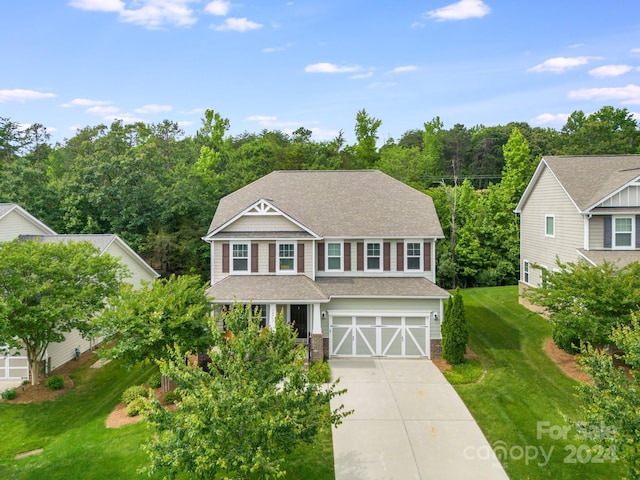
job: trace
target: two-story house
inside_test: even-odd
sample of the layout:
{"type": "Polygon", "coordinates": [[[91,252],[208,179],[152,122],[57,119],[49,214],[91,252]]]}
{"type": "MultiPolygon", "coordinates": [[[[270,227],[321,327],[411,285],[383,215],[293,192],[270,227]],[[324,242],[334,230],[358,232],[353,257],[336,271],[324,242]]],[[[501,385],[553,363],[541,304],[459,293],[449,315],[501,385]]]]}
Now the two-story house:
{"type": "Polygon", "coordinates": [[[619,267],[640,259],[640,155],[600,155],[596,156],[554,156],[542,158],[515,211],[520,217],[520,290],[538,286],[541,281],[541,269],[554,269],[558,258],[562,263],[583,260],[595,265],[605,262],[615,262],[619,267]]]}
{"type": "MultiPolygon", "coordinates": [[[[101,254],[109,254],[119,259],[128,269],[131,276],[125,280],[135,286],[140,286],[143,281],[154,281],[159,275],[151,267],[118,236],[113,234],[92,235],[58,234],[53,230],[17,204],[0,204],[0,242],[13,240],[17,238],[21,240],[36,240],[42,243],[76,241],[86,241],[98,248],[101,254]]],[[[81,353],[93,347],[98,339],[84,338],[76,329],[66,334],[64,342],[50,344],[44,356],[47,370],[52,370],[73,359],[77,351],[81,353]]],[[[12,352],[6,355],[0,354],[0,390],[19,384],[23,380],[29,378],[29,372],[26,352],[12,352]]]]}
{"type": "Polygon", "coordinates": [[[282,312],[287,322],[295,324],[300,341],[309,342],[311,360],[321,360],[323,356],[358,356],[428,357],[440,355],[440,325],[443,314],[443,301],[450,295],[436,285],[435,242],[443,233],[431,198],[379,171],[275,171],[221,199],[207,234],[203,239],[211,244],[211,286],[207,292],[218,308],[238,302],[260,307],[265,324],[273,324],[277,313],[282,312]]]}

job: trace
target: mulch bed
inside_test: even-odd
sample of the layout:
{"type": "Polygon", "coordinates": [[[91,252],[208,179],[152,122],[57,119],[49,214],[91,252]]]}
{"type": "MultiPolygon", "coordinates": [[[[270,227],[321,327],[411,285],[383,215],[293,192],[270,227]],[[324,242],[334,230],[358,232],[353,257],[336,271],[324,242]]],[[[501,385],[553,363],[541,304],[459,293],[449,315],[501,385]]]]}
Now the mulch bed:
{"type": "Polygon", "coordinates": [[[578,381],[588,383],[593,383],[592,378],[579,367],[579,355],[572,355],[560,349],[550,337],[544,344],[544,350],[548,357],[568,376],[578,381]]]}

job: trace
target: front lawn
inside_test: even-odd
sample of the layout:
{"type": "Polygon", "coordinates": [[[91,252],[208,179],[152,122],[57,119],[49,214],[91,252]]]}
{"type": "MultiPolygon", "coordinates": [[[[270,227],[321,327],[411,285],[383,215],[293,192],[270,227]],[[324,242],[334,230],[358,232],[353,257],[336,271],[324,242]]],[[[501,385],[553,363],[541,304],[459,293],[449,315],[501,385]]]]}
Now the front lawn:
{"type": "Polygon", "coordinates": [[[470,289],[463,291],[466,313],[470,334],[469,347],[478,355],[487,372],[481,382],[455,387],[475,418],[501,460],[511,479],[580,479],[621,478],[623,470],[619,463],[612,462],[609,452],[599,450],[581,437],[574,425],[577,415],[578,401],[574,395],[576,382],[565,375],[546,355],[543,348],[544,340],[551,336],[551,324],[517,304],[517,286],[470,289]]]}
{"type": "MultiPolygon", "coordinates": [[[[0,447],[0,478],[21,479],[45,479],[49,480],[74,478],[86,480],[150,478],[136,473],[147,461],[146,455],[139,447],[149,435],[144,422],[108,430],[105,425],[106,417],[120,401],[121,394],[127,386],[144,383],[153,371],[151,366],[139,367],[128,370],[114,360],[100,369],[90,369],[88,364],[77,369],[71,375],[75,385],[73,389],[58,399],[41,403],[23,404],[0,403],[0,421],[3,437],[0,447]],[[16,459],[14,455],[42,448],[42,453],[16,459]]],[[[332,439],[330,428],[326,428],[313,445],[300,448],[287,458],[287,470],[291,473],[285,478],[296,480],[310,478],[325,480],[334,479],[332,439]]]]}

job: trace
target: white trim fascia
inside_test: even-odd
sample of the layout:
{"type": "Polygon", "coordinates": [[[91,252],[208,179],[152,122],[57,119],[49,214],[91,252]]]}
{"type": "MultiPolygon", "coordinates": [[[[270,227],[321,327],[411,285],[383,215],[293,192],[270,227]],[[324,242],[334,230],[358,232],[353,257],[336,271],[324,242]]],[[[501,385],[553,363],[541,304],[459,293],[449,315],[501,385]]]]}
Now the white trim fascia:
{"type": "Polygon", "coordinates": [[[154,278],[158,278],[161,276],[149,265],[123,240],[119,236],[114,234],[114,237],[104,250],[103,253],[107,250],[112,243],[116,242],[127,251],[134,260],[135,261],[149,272],[154,278]]]}
{"type": "Polygon", "coordinates": [[[0,220],[14,211],[23,217],[23,218],[50,233],[44,233],[51,235],[57,235],[56,232],[41,221],[32,215],[24,209],[18,204],[8,204],[13,205],[4,215],[0,216],[0,220]]]}
{"type": "Polygon", "coordinates": [[[578,249],[576,251],[578,255],[584,259],[586,261],[593,266],[597,266],[597,264],[590,259],[582,252],[578,249]]]}
{"type": "Polygon", "coordinates": [[[427,241],[433,241],[446,238],[444,235],[439,236],[429,235],[410,235],[412,236],[404,235],[399,236],[397,235],[390,236],[388,235],[381,235],[383,236],[378,235],[372,236],[355,235],[349,236],[332,236],[318,237],[318,240],[322,240],[329,241],[333,239],[341,239],[345,241],[362,240],[377,240],[381,239],[388,240],[421,239],[427,241]]]}
{"type": "Polygon", "coordinates": [[[537,166],[527,186],[514,210],[514,213],[522,213],[522,208],[526,202],[532,190],[534,189],[537,182],[542,173],[543,168],[549,168],[543,156],[537,166]]]}
{"type": "Polygon", "coordinates": [[[277,214],[281,215],[294,224],[317,239],[321,237],[301,223],[277,207],[271,202],[265,199],[261,198],[212,231],[207,234],[202,240],[207,241],[211,241],[216,234],[220,232],[240,218],[244,216],[257,205],[261,203],[265,203],[275,210],[277,214]]]}
{"type": "MultiPolygon", "coordinates": [[[[281,299],[259,300],[258,301],[251,299],[234,298],[234,302],[243,304],[250,303],[253,305],[264,304],[272,304],[276,305],[287,304],[304,304],[325,303],[329,303],[331,299],[324,299],[320,300],[316,299],[281,299]]],[[[218,300],[214,298],[209,300],[211,304],[228,304],[231,302],[228,300],[218,300]]]]}
{"type": "Polygon", "coordinates": [[[602,203],[609,199],[623,190],[635,183],[636,184],[640,179],[640,175],[639,175],[612,192],[599,200],[595,203],[587,208],[581,213],[587,213],[596,208],[602,203]]]}
{"type": "Polygon", "coordinates": [[[589,238],[590,236],[590,230],[589,225],[590,219],[590,215],[583,215],[583,247],[585,250],[589,250],[590,244],[589,238]]]}

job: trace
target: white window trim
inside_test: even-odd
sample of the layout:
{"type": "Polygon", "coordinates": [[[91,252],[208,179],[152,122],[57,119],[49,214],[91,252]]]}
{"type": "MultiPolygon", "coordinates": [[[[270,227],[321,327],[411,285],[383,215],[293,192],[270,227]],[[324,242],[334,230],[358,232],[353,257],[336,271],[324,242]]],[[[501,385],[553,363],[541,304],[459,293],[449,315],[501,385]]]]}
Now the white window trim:
{"type": "Polygon", "coordinates": [[[366,240],[364,243],[364,272],[383,272],[384,252],[384,245],[382,240],[366,240]],[[368,261],[369,257],[368,252],[368,244],[379,244],[379,268],[373,269],[368,268],[368,261]]]}
{"type": "Polygon", "coordinates": [[[247,242],[234,241],[230,242],[229,261],[230,265],[229,272],[233,274],[237,274],[246,275],[251,274],[251,242],[247,242]],[[247,245],[247,270],[236,270],[234,267],[234,262],[233,247],[236,245],[247,245]]]}
{"type": "Polygon", "coordinates": [[[527,260],[523,260],[523,270],[522,281],[527,284],[530,284],[531,276],[531,265],[529,261],[527,260]]]}
{"type": "MultiPolygon", "coordinates": [[[[631,215],[619,215],[612,217],[611,240],[612,249],[617,250],[626,250],[635,249],[635,240],[636,236],[635,225],[635,216],[631,215]],[[617,240],[616,219],[631,219],[631,234],[630,245],[624,245],[618,246],[616,240],[617,240]]],[[[627,232],[619,232],[622,233],[629,233],[627,232]]]]}
{"type": "Polygon", "coordinates": [[[404,272],[420,272],[424,271],[424,241],[409,240],[405,240],[404,245],[404,272]],[[416,243],[420,246],[419,263],[419,268],[417,269],[414,268],[410,269],[408,267],[408,263],[409,258],[408,251],[408,243],[416,243]]]}
{"type": "MultiPolygon", "coordinates": [[[[325,271],[332,272],[338,272],[336,273],[344,272],[344,241],[325,241],[325,271]],[[329,244],[340,244],[340,265],[339,269],[333,269],[329,268],[329,244]]],[[[334,256],[330,258],[335,258],[334,256]]]]}
{"type": "Polygon", "coordinates": [[[293,275],[297,273],[297,242],[285,241],[281,241],[276,243],[276,273],[284,275],[293,275]],[[281,270],[280,265],[280,259],[281,261],[280,252],[280,245],[293,245],[293,268],[290,270],[281,270]]]}
{"type": "Polygon", "coordinates": [[[555,238],[556,226],[555,218],[555,214],[545,214],[544,232],[545,236],[546,237],[551,238],[555,238]],[[553,232],[554,233],[550,234],[547,232],[547,223],[549,218],[553,218],[553,232]]]}

